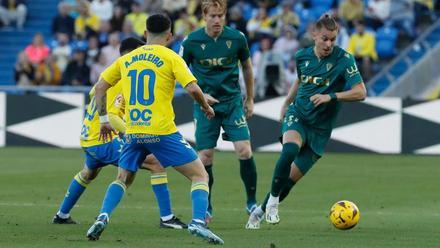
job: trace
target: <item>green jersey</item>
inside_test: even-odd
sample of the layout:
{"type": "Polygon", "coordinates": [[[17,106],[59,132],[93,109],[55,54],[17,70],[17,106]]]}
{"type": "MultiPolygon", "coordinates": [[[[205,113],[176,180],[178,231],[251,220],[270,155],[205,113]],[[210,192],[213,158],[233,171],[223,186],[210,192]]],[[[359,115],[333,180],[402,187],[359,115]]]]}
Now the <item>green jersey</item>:
{"type": "Polygon", "coordinates": [[[199,85],[204,93],[208,93],[221,102],[229,101],[241,97],[239,82],[239,69],[238,65],[239,61],[244,61],[249,58],[250,54],[245,36],[241,32],[229,27],[225,26],[220,36],[215,39],[207,35],[204,28],[199,29],[189,34],[187,38],[182,43],[180,54],[189,66],[190,65],[193,73],[197,79],[199,85]]]}
{"type": "Polygon", "coordinates": [[[355,62],[353,56],[339,47],[335,46],[331,54],[323,59],[319,59],[315,54],[312,46],[298,51],[295,56],[297,66],[297,70],[299,82],[299,86],[295,100],[289,107],[289,110],[296,112],[300,119],[305,123],[311,126],[319,129],[330,130],[334,127],[337,115],[340,108],[340,102],[334,101],[314,107],[314,104],[310,101],[310,97],[316,94],[326,94],[340,92],[351,88],[355,85],[363,82],[355,62]]]}

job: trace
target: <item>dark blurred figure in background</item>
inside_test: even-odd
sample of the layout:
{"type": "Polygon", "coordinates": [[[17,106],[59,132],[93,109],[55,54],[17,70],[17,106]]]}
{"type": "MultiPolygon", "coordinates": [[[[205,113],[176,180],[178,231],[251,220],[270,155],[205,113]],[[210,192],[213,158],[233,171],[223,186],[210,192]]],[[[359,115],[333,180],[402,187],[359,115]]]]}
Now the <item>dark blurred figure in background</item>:
{"type": "Polygon", "coordinates": [[[68,35],[70,40],[71,39],[72,39],[74,33],[74,29],[75,21],[69,14],[69,7],[66,3],[62,2],[61,1],[58,5],[58,13],[52,20],[52,25],[51,29],[52,31],[52,35],[55,36],[59,33],[64,33],[68,35]]]}
{"type": "Polygon", "coordinates": [[[72,58],[62,76],[62,85],[79,86],[86,86],[90,85],[89,77],[90,73],[90,68],[86,64],[85,59],[86,55],[84,51],[80,49],[76,49],[72,58]]]}

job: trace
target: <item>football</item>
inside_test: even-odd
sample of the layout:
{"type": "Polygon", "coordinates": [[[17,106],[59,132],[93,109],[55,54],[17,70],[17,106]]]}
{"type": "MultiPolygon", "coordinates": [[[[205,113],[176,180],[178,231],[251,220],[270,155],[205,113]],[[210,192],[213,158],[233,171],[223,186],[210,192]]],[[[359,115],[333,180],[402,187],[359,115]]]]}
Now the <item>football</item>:
{"type": "Polygon", "coordinates": [[[360,212],[358,207],[352,202],[346,200],[342,200],[335,203],[331,208],[329,218],[334,227],[341,230],[347,230],[353,228],[359,222],[360,216],[360,212]]]}

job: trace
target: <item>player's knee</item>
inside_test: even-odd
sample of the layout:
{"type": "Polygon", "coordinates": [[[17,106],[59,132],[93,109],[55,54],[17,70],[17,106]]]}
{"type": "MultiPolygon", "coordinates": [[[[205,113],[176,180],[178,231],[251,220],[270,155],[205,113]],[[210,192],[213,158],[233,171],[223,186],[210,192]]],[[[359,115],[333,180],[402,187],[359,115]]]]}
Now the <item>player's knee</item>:
{"type": "Polygon", "coordinates": [[[80,173],[81,177],[84,181],[88,183],[92,181],[92,180],[96,178],[99,172],[99,170],[97,169],[93,170],[85,167],[80,173]]]}
{"type": "Polygon", "coordinates": [[[208,149],[210,150],[203,150],[199,151],[199,155],[201,162],[202,160],[203,165],[211,165],[213,161],[214,154],[214,150],[212,149],[208,149]]]}
{"type": "Polygon", "coordinates": [[[142,164],[142,168],[145,169],[149,170],[152,173],[161,173],[165,172],[165,168],[163,168],[159,163],[155,163],[145,162],[142,164]]]}
{"type": "Polygon", "coordinates": [[[294,143],[284,143],[282,149],[282,154],[287,157],[294,159],[297,154],[298,154],[299,148],[298,144],[294,143]]]}
{"type": "Polygon", "coordinates": [[[201,170],[196,170],[198,171],[194,173],[191,178],[191,181],[196,182],[208,182],[209,180],[209,176],[205,169],[201,170]]]}
{"type": "Polygon", "coordinates": [[[121,170],[121,167],[118,173],[117,180],[124,184],[126,187],[127,188],[131,185],[134,180],[135,176],[135,173],[125,170],[121,170]]]}
{"type": "Polygon", "coordinates": [[[236,152],[240,160],[246,160],[251,158],[252,156],[252,151],[250,146],[240,146],[242,147],[238,147],[236,152]]]}

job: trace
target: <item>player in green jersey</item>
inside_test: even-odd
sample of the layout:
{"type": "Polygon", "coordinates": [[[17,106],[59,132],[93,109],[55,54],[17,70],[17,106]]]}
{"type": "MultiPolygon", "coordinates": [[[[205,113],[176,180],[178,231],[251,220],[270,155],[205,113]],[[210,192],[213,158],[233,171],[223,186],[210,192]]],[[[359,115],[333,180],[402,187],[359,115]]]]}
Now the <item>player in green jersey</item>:
{"type": "Polygon", "coordinates": [[[340,108],[340,102],[362,101],[366,96],[366,89],[352,55],[335,45],[336,38],[338,34],[338,25],[330,15],[326,14],[316,22],[314,36],[315,46],[299,50],[295,56],[298,74],[298,79],[289,91],[281,111],[283,148],[275,167],[271,189],[263,203],[252,212],[246,225],[246,229],[258,229],[265,213],[266,222],[276,225],[280,220],[278,214],[278,205],[288,194],[293,186],[299,181],[324,153],[324,149],[329,139],[340,108]]]}
{"type": "Polygon", "coordinates": [[[214,152],[221,128],[226,132],[222,135],[223,139],[232,142],[240,163],[240,174],[244,184],[247,196],[246,208],[249,214],[256,206],[256,187],[257,175],[250,142],[250,134],[246,120],[252,116],[254,107],[253,94],[254,81],[251,60],[246,38],[241,32],[224,25],[227,7],[226,0],[203,0],[202,5],[202,10],[206,26],[189,34],[182,44],[180,54],[192,70],[198,81],[199,85],[215,111],[216,116],[209,121],[200,110],[200,106],[196,102],[194,108],[194,116],[196,128],[195,134],[197,150],[209,176],[209,183],[210,193],[207,218],[209,222],[212,216],[211,191],[214,180],[212,169],[213,165],[214,152]],[[239,63],[241,65],[246,86],[246,98],[243,105],[239,83],[239,63]]]}

